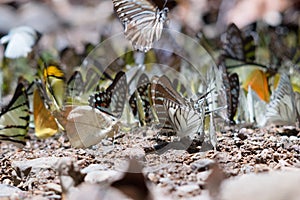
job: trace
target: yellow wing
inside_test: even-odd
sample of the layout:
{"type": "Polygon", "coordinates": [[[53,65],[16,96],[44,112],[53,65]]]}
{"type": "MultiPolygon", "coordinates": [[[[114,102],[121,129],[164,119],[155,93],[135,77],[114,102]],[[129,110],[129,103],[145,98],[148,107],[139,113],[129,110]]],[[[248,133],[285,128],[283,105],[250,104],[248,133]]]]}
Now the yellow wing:
{"type": "Polygon", "coordinates": [[[34,117],[35,131],[35,135],[39,138],[45,138],[50,137],[57,133],[58,131],[58,126],[55,120],[50,111],[45,106],[44,102],[39,93],[39,92],[37,88],[34,92],[33,97],[33,107],[34,117]]]}

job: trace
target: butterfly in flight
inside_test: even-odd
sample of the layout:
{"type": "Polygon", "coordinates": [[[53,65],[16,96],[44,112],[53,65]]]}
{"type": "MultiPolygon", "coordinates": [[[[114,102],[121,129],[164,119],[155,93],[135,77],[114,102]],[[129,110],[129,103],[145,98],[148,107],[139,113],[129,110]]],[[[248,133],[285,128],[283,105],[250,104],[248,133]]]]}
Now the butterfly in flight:
{"type": "Polygon", "coordinates": [[[195,103],[192,103],[183,97],[173,88],[172,84],[169,79],[165,76],[160,77],[153,77],[151,84],[151,96],[156,113],[158,117],[159,121],[162,126],[161,133],[169,135],[172,133],[181,138],[192,135],[196,134],[200,134],[203,127],[204,117],[205,116],[204,103],[206,101],[197,100],[197,106],[195,106],[195,103]]]}
{"type": "Polygon", "coordinates": [[[96,93],[90,96],[88,101],[90,106],[117,118],[120,118],[122,114],[124,107],[125,104],[128,87],[126,75],[124,72],[120,71],[121,72],[118,72],[115,78],[112,83],[105,91],[96,93]]]}
{"type": "Polygon", "coordinates": [[[25,145],[25,139],[27,135],[29,123],[29,103],[26,89],[23,83],[19,83],[11,100],[8,105],[1,109],[0,118],[0,140],[12,142],[19,144],[25,145]]]}
{"type": "Polygon", "coordinates": [[[153,42],[159,40],[161,36],[164,23],[167,19],[168,7],[161,10],[150,0],[113,0],[114,8],[117,14],[124,26],[124,33],[127,39],[131,41],[135,50],[146,52],[152,48],[153,42]]]}

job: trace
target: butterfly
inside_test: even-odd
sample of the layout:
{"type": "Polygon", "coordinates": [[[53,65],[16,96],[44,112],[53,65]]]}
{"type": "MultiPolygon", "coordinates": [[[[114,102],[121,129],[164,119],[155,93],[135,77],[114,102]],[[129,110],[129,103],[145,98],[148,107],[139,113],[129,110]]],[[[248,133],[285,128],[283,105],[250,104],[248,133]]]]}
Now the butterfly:
{"type": "Polygon", "coordinates": [[[267,74],[263,71],[261,69],[257,69],[257,68],[250,71],[242,85],[242,88],[246,91],[248,91],[248,87],[250,86],[252,90],[256,92],[259,97],[266,102],[269,102],[270,98],[269,86],[268,83],[267,74]]]}
{"type": "Polygon", "coordinates": [[[30,116],[29,115],[29,104],[27,92],[25,87],[23,83],[19,83],[11,100],[8,105],[4,107],[1,109],[0,118],[0,140],[9,141],[9,142],[13,142],[24,145],[26,144],[25,140],[28,130],[30,116]]]}
{"type": "Polygon", "coordinates": [[[116,121],[112,116],[93,108],[89,106],[75,106],[68,114],[68,116],[66,120],[65,125],[66,132],[72,146],[78,148],[86,148],[96,144],[100,142],[104,138],[108,136],[111,137],[120,129],[116,121]]]}
{"type": "Polygon", "coordinates": [[[124,108],[128,87],[126,75],[124,72],[120,71],[121,72],[118,72],[115,78],[112,83],[105,91],[96,93],[90,96],[88,101],[90,106],[117,118],[120,118],[122,114],[124,108]]]}
{"type": "MultiPolygon", "coordinates": [[[[205,112],[203,106],[199,104],[197,106],[203,109],[202,110],[196,109],[192,103],[183,97],[173,88],[170,80],[165,76],[159,77],[153,77],[151,84],[151,96],[155,110],[162,128],[161,129],[161,133],[166,133],[169,135],[174,131],[176,135],[181,138],[195,134],[197,134],[202,130],[205,112]]],[[[201,102],[200,100],[196,102],[201,102]]]]}
{"type": "Polygon", "coordinates": [[[45,67],[44,66],[43,73],[43,82],[46,90],[47,96],[51,99],[51,103],[56,107],[52,108],[57,110],[61,109],[64,103],[65,93],[66,88],[65,81],[65,75],[58,65],[52,65],[52,64],[45,67]]]}
{"type": "Polygon", "coordinates": [[[154,41],[159,40],[161,36],[164,23],[167,19],[168,7],[161,10],[150,1],[152,0],[113,0],[114,8],[117,14],[124,26],[124,33],[127,39],[131,41],[135,50],[145,52],[149,51],[152,47],[154,41]]]}
{"type": "MultiPolygon", "coordinates": [[[[239,61],[248,62],[253,62],[255,59],[255,46],[254,39],[252,35],[244,36],[240,30],[236,25],[232,23],[228,27],[226,31],[221,37],[221,38],[223,44],[222,53],[221,53],[225,58],[226,59],[227,58],[239,61]]],[[[228,65],[228,63],[225,64],[228,65]]]]}
{"type": "Polygon", "coordinates": [[[36,88],[33,93],[33,111],[34,119],[35,131],[35,135],[39,138],[45,138],[50,137],[57,133],[59,129],[59,128],[55,119],[48,107],[46,107],[44,100],[38,88],[36,88]]]}
{"type": "Polygon", "coordinates": [[[129,104],[132,109],[134,116],[138,115],[140,122],[141,126],[144,126],[154,120],[154,117],[152,111],[152,105],[150,95],[150,81],[148,77],[144,72],[139,78],[136,91],[132,94],[129,100],[129,104]]]}
{"type": "Polygon", "coordinates": [[[300,120],[299,115],[300,111],[299,109],[300,107],[299,94],[298,92],[294,92],[288,75],[286,74],[281,74],[279,82],[277,87],[273,93],[272,93],[270,101],[266,108],[266,113],[265,113],[267,124],[286,125],[290,125],[295,123],[295,122],[300,120]]]}
{"type": "Polygon", "coordinates": [[[60,112],[63,108],[65,99],[65,76],[63,71],[56,65],[51,65],[44,67],[43,72],[40,79],[35,79],[35,84],[37,87],[33,94],[33,111],[35,127],[35,135],[39,138],[46,138],[52,136],[58,132],[59,128],[63,128],[52,113],[56,112],[60,112]]]}
{"type": "Polygon", "coordinates": [[[78,99],[76,98],[80,98],[84,95],[83,94],[85,87],[85,83],[84,83],[82,75],[80,71],[75,71],[69,79],[67,83],[66,92],[66,103],[68,104],[72,104],[78,99]]]}
{"type": "Polygon", "coordinates": [[[225,97],[223,98],[226,98],[227,112],[226,120],[227,120],[232,124],[234,124],[235,123],[234,118],[238,107],[239,99],[240,85],[239,81],[239,77],[237,73],[235,73],[229,74],[226,69],[226,67],[222,64],[221,63],[218,67],[219,72],[222,79],[218,81],[221,81],[225,91],[224,92],[225,97]]]}
{"type": "Polygon", "coordinates": [[[7,58],[14,59],[21,57],[25,57],[32,51],[32,47],[37,43],[41,36],[41,34],[37,31],[30,27],[26,26],[22,26],[11,29],[8,35],[4,36],[0,39],[0,43],[4,44],[5,46],[4,56],[7,58]]]}

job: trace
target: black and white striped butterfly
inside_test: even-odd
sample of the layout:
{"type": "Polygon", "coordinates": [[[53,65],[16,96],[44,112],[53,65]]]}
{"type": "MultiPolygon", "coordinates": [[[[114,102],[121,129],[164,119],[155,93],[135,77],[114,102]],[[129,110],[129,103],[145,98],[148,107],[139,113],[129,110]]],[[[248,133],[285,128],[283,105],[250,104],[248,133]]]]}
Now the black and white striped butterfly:
{"type": "Polygon", "coordinates": [[[115,117],[120,118],[122,114],[124,107],[125,104],[128,87],[126,75],[124,72],[120,71],[121,72],[118,72],[115,78],[112,83],[105,91],[96,93],[90,96],[88,101],[90,106],[115,117]]]}
{"type": "Polygon", "coordinates": [[[114,8],[117,14],[124,26],[124,33],[127,39],[130,40],[135,50],[146,52],[151,49],[154,41],[159,40],[161,36],[164,23],[167,19],[168,7],[161,10],[150,0],[113,0],[114,8]]]}
{"type": "Polygon", "coordinates": [[[172,86],[172,84],[169,79],[165,75],[160,77],[153,77],[151,84],[151,96],[155,110],[159,120],[160,124],[162,125],[161,129],[161,133],[169,135],[172,133],[181,138],[188,136],[191,136],[195,134],[200,134],[203,129],[204,118],[205,116],[204,101],[197,101],[197,106],[181,96],[172,86]]]}
{"type": "Polygon", "coordinates": [[[287,74],[282,74],[279,81],[278,85],[275,91],[272,93],[270,102],[267,106],[266,109],[266,113],[265,115],[267,120],[267,124],[286,125],[290,125],[295,124],[295,122],[300,120],[299,116],[300,110],[300,94],[296,92],[294,92],[289,78],[287,74]]]}

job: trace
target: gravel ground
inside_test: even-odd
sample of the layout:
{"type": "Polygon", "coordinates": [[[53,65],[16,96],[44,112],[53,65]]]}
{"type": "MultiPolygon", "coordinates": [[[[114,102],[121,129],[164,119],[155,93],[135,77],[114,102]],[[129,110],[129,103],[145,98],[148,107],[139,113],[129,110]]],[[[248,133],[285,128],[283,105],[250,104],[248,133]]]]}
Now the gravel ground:
{"type": "MultiPolygon", "coordinates": [[[[270,171],[292,171],[300,169],[300,130],[294,127],[270,127],[258,129],[235,127],[225,127],[223,131],[217,133],[218,142],[217,149],[204,152],[190,153],[184,150],[169,150],[162,154],[152,153],[147,155],[143,148],[155,144],[153,137],[156,133],[149,129],[141,128],[124,134],[113,142],[109,139],[105,140],[100,144],[88,149],[78,149],[72,148],[65,134],[61,134],[45,140],[39,140],[33,136],[24,148],[18,148],[11,144],[0,143],[1,151],[0,158],[1,166],[0,181],[2,189],[0,196],[12,196],[16,199],[55,199],[65,198],[70,192],[70,187],[65,187],[63,176],[65,175],[62,169],[63,163],[69,168],[73,166],[68,175],[72,177],[71,170],[76,174],[74,179],[80,186],[80,182],[95,184],[100,187],[107,186],[120,179],[128,169],[125,160],[136,159],[144,166],[142,171],[153,199],[165,198],[170,199],[200,199],[198,198],[209,199],[214,197],[208,195],[208,185],[215,187],[222,181],[214,177],[215,183],[206,178],[212,175],[213,167],[218,166],[225,178],[242,176],[246,174],[264,174],[270,171]],[[76,180],[81,174],[83,179],[76,180]]],[[[135,187],[140,188],[141,184],[135,187]]]]}

